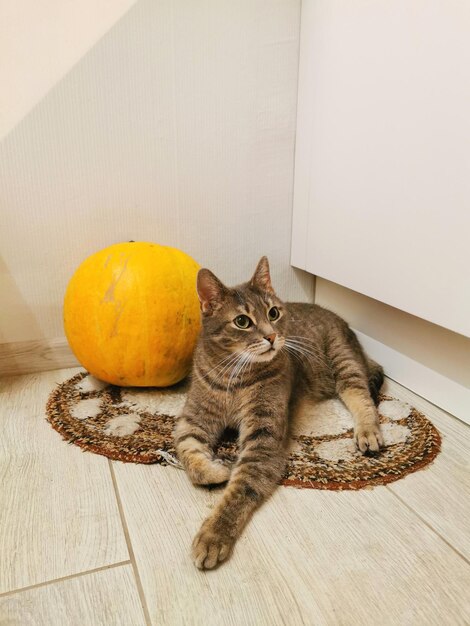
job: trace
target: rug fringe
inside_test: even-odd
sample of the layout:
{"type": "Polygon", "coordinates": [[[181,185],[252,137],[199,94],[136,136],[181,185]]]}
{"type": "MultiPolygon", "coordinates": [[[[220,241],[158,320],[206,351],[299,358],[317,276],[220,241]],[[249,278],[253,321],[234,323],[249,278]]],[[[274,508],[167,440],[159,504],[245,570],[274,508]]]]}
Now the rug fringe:
{"type": "Polygon", "coordinates": [[[184,469],[183,465],[181,464],[175,456],[168,452],[163,450],[156,450],[156,453],[160,455],[168,464],[173,466],[179,469],[184,469]]]}

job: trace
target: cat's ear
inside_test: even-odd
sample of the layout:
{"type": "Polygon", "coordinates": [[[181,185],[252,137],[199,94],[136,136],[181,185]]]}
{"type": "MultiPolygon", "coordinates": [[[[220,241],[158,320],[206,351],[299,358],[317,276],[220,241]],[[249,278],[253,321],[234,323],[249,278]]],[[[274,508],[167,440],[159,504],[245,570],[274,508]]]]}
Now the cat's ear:
{"type": "Polygon", "coordinates": [[[197,280],[197,291],[200,302],[201,311],[205,315],[211,315],[221,307],[227,293],[227,289],[215,275],[209,269],[202,269],[198,271],[197,280]]]}
{"type": "Polygon", "coordinates": [[[271,281],[268,259],[264,255],[260,260],[258,264],[254,274],[250,282],[250,284],[257,287],[263,291],[270,293],[274,293],[274,290],[272,286],[271,281]]]}

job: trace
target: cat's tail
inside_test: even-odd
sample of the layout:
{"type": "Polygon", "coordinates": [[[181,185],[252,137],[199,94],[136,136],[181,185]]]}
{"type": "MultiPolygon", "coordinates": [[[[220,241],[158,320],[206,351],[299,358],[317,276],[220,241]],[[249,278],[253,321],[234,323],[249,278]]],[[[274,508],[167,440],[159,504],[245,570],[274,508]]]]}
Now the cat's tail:
{"type": "Polygon", "coordinates": [[[368,357],[369,379],[368,383],[369,385],[369,390],[373,400],[376,405],[378,404],[379,393],[384,381],[384,372],[383,367],[368,357]]]}

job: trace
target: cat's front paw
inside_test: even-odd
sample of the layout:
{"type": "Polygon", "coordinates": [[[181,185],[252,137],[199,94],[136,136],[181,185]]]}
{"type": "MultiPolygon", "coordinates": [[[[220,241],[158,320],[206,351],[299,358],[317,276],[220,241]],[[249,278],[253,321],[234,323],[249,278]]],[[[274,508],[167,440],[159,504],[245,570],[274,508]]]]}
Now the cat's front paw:
{"type": "Polygon", "coordinates": [[[211,569],[228,557],[234,544],[234,540],[229,533],[220,530],[216,530],[212,522],[209,518],[202,526],[200,530],[194,539],[192,546],[192,557],[195,564],[198,569],[211,569]]]}
{"type": "Polygon", "coordinates": [[[357,447],[361,453],[365,454],[369,451],[375,452],[379,451],[380,447],[384,447],[384,442],[383,437],[380,431],[380,425],[375,422],[368,424],[362,424],[357,427],[354,434],[357,447]]]}

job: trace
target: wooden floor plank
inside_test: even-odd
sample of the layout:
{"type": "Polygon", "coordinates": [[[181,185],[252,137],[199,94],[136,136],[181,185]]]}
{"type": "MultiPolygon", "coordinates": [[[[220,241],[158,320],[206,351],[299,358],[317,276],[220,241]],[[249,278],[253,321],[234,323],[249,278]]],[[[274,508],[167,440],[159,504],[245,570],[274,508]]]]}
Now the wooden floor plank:
{"type": "Polygon", "coordinates": [[[248,526],[231,560],[217,570],[206,573],[196,570],[189,558],[190,542],[203,517],[208,514],[219,494],[193,489],[183,472],[172,468],[115,463],[115,472],[138,568],[153,624],[229,625],[250,624],[415,624],[463,624],[470,620],[470,606],[467,592],[470,584],[470,566],[383,486],[369,491],[338,493],[280,487],[248,526]]]}
{"type": "Polygon", "coordinates": [[[384,391],[413,405],[425,414],[442,433],[442,450],[432,465],[422,471],[417,472],[389,486],[390,490],[398,496],[456,549],[470,561],[470,533],[469,529],[470,511],[470,427],[437,407],[422,399],[393,381],[387,381],[384,391]]]}
{"type": "Polygon", "coordinates": [[[126,560],[129,558],[107,460],[100,456],[84,453],[78,448],[64,442],[45,420],[45,406],[48,395],[57,383],[72,375],[75,370],[59,370],[52,372],[3,379],[0,383],[0,422],[1,426],[0,449],[0,593],[9,591],[126,560]]]}
{"type": "Polygon", "coordinates": [[[14,593],[0,598],[0,623],[11,626],[145,626],[145,621],[131,566],[126,565],[51,583],[43,586],[14,593]]]}

